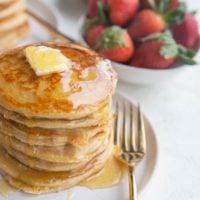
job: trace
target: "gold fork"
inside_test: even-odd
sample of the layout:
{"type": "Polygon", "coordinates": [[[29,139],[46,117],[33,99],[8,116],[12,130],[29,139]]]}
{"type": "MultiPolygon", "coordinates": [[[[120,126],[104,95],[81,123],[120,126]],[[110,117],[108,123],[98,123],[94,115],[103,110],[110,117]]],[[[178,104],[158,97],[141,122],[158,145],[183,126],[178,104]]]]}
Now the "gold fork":
{"type": "Polygon", "coordinates": [[[113,103],[116,115],[115,119],[114,128],[114,143],[121,148],[122,152],[120,156],[120,158],[126,165],[128,169],[129,185],[129,200],[137,200],[137,190],[135,178],[135,172],[134,174],[136,164],[138,164],[144,156],[146,152],[146,140],[144,122],[140,107],[138,104],[137,110],[137,114],[135,117],[135,113],[133,105],[128,101],[124,99],[116,98],[113,103]],[[137,118],[137,123],[133,123],[135,118],[137,118]]]}

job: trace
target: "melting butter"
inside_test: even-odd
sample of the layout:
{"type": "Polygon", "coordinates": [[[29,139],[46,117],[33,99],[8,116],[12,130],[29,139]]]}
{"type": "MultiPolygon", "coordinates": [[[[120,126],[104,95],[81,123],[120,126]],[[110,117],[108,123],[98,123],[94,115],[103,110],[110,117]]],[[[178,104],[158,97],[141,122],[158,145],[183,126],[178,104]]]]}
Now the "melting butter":
{"type": "Polygon", "coordinates": [[[69,71],[73,63],[70,59],[63,55],[59,49],[56,49],[44,46],[30,46],[26,48],[25,49],[25,55],[32,69],[35,71],[36,75],[40,76],[49,74],[54,73],[58,73],[66,71],[69,71]]]}
{"type": "Polygon", "coordinates": [[[0,180],[0,195],[5,196],[3,197],[8,197],[9,195],[10,194],[16,190],[10,186],[5,180],[0,180]]]}

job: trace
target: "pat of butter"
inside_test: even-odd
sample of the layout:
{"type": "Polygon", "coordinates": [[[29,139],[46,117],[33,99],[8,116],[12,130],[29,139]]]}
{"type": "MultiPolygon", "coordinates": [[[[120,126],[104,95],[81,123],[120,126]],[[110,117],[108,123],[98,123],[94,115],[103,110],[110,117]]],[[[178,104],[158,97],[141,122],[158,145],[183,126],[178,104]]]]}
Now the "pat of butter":
{"type": "Polygon", "coordinates": [[[40,76],[49,74],[54,73],[58,73],[70,70],[71,67],[73,63],[70,59],[63,55],[60,50],[44,46],[30,46],[25,49],[25,55],[28,61],[31,66],[31,68],[35,71],[36,75],[40,76]]]}

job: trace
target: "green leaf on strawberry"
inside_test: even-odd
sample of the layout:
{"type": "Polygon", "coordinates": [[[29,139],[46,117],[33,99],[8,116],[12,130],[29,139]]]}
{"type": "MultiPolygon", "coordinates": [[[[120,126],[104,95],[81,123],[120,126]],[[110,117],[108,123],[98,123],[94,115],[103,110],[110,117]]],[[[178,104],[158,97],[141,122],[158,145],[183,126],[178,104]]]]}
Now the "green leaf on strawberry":
{"type": "Polygon", "coordinates": [[[101,23],[107,23],[108,19],[107,14],[108,11],[106,6],[100,1],[99,0],[97,4],[98,10],[98,19],[99,19],[101,23]]]}
{"type": "Polygon", "coordinates": [[[103,33],[99,39],[97,43],[97,48],[104,49],[104,50],[107,49],[114,48],[118,46],[124,46],[124,48],[127,44],[124,42],[125,41],[118,36],[120,35],[124,32],[126,31],[118,26],[113,26],[108,28],[103,32],[103,33]]]}
{"type": "Polygon", "coordinates": [[[180,45],[178,45],[178,51],[179,49],[177,57],[179,58],[179,61],[180,59],[183,63],[193,65],[197,63],[192,59],[195,55],[195,51],[194,50],[189,48],[185,48],[184,46],[180,45]]]}
{"type": "Polygon", "coordinates": [[[187,10],[187,7],[185,3],[184,2],[180,2],[175,10],[167,12],[167,13],[163,15],[165,22],[169,25],[176,24],[180,23],[183,19],[187,10]]]}
{"type": "Polygon", "coordinates": [[[160,0],[160,1],[156,9],[157,11],[157,12],[161,13],[165,13],[168,9],[168,7],[172,0],[160,0]]]}
{"type": "Polygon", "coordinates": [[[161,48],[160,53],[164,58],[168,59],[173,57],[177,55],[178,51],[178,48],[176,43],[172,36],[171,32],[167,30],[168,31],[166,31],[162,33],[158,33],[152,34],[142,39],[142,41],[155,40],[157,40],[162,41],[162,45],[163,44],[161,48]]]}
{"type": "Polygon", "coordinates": [[[166,43],[161,47],[160,54],[166,59],[168,59],[173,57],[177,55],[178,51],[178,49],[175,43],[166,43]]]}
{"type": "Polygon", "coordinates": [[[133,55],[135,49],[134,44],[130,36],[126,30],[118,26],[111,26],[104,30],[100,37],[99,39],[98,37],[96,49],[100,55],[101,55],[109,59],[117,62],[121,62],[123,63],[129,61],[133,55]]]}
{"type": "Polygon", "coordinates": [[[179,2],[176,7],[175,9],[169,9],[171,3],[173,3],[173,0],[160,0],[158,4],[156,0],[150,0],[148,1],[152,9],[158,13],[162,16],[164,20],[168,27],[169,26],[173,24],[177,24],[180,23],[183,19],[185,15],[186,11],[187,13],[187,8],[186,3],[182,2],[179,2]]]}

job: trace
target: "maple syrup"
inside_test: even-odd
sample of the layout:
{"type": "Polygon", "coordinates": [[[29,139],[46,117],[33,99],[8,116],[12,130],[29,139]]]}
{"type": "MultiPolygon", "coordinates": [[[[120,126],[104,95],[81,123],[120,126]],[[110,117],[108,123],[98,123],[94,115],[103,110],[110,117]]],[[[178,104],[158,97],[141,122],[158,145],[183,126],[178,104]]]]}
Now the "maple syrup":
{"type": "Polygon", "coordinates": [[[95,189],[106,188],[111,187],[118,184],[122,179],[125,171],[125,167],[123,163],[119,160],[116,158],[116,154],[114,153],[109,159],[106,164],[103,170],[97,174],[84,181],[83,181],[78,185],[86,187],[90,189],[95,189]]]}
{"type": "Polygon", "coordinates": [[[8,197],[9,195],[10,194],[14,192],[16,190],[10,186],[5,180],[0,180],[0,195],[5,196],[3,197],[8,197]]]}
{"type": "MultiPolygon", "coordinates": [[[[90,189],[95,189],[106,188],[114,186],[118,184],[122,179],[125,171],[125,167],[123,163],[119,160],[116,158],[116,154],[112,154],[108,160],[103,170],[86,180],[81,182],[79,185],[80,186],[86,187],[90,189]]],[[[5,180],[0,180],[0,195],[5,196],[3,197],[8,197],[9,195],[10,194],[16,190],[10,186],[5,180]]],[[[72,194],[74,193],[71,192],[67,195],[71,197],[67,199],[71,199],[73,195],[72,194]]]]}

